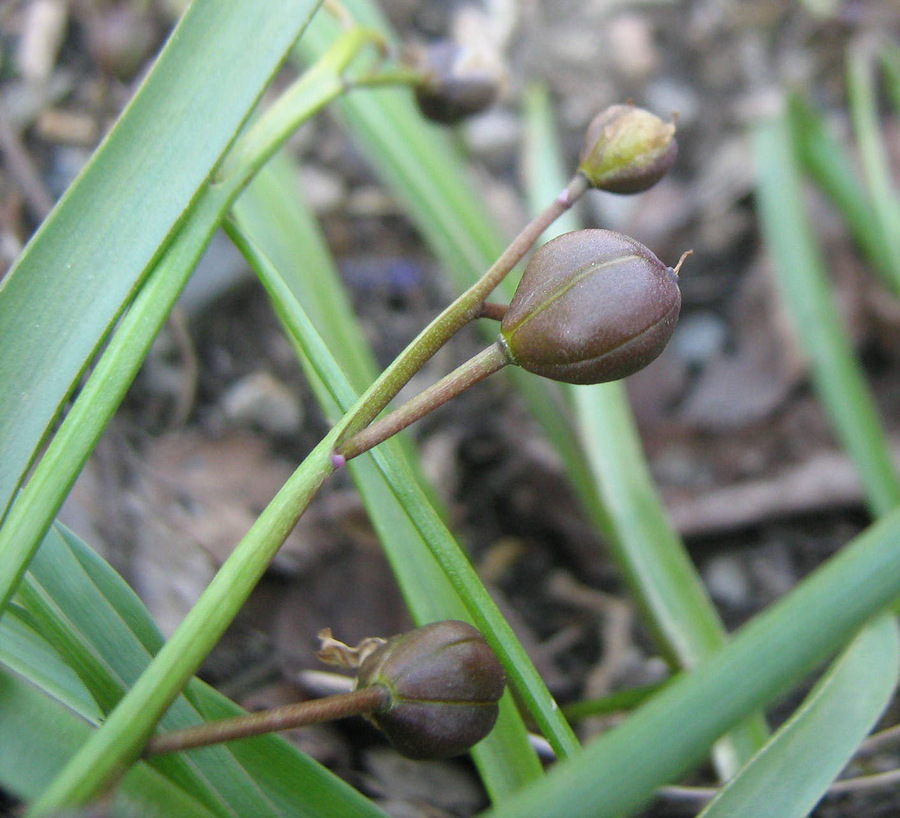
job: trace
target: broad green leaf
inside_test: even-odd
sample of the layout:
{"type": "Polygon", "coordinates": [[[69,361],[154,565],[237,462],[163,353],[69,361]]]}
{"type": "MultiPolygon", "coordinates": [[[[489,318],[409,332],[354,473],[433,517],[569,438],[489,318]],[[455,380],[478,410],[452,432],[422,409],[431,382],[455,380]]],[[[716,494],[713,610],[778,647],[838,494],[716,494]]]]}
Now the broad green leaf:
{"type": "Polygon", "coordinates": [[[892,616],[884,615],[863,630],[835,662],[793,715],[761,750],[701,813],[702,818],[804,818],[821,798],[832,781],[848,762],[889,703],[896,688],[899,665],[897,624],[892,616]]]}
{"type": "Polygon", "coordinates": [[[651,799],[656,788],[675,781],[701,762],[714,741],[745,717],[771,703],[823,661],[846,645],[866,622],[889,606],[900,593],[900,509],[874,524],[781,599],[737,632],[722,649],[691,671],[680,675],[620,725],[586,746],[579,755],[551,769],[542,780],[521,790],[486,815],[503,818],[590,816],[596,818],[630,815],[651,799]]]}
{"type": "MultiPolygon", "coordinates": [[[[0,780],[8,792],[28,802],[40,793],[93,728],[86,718],[0,663],[0,780]]],[[[211,818],[219,813],[211,811],[154,769],[146,765],[138,765],[127,774],[110,803],[111,814],[125,818],[172,818],[211,818]]],[[[0,624],[0,654],[13,618],[7,616],[0,624]]]]}
{"type": "Polygon", "coordinates": [[[317,4],[314,0],[273,0],[264,11],[239,0],[196,0],[190,7],[124,115],[24,251],[0,289],[0,349],[3,385],[0,391],[0,439],[4,457],[0,474],[0,515],[6,509],[52,423],[92,357],[151,264],[158,258],[173,232],[250,113],[267,84],[308,21],[317,4]]]}

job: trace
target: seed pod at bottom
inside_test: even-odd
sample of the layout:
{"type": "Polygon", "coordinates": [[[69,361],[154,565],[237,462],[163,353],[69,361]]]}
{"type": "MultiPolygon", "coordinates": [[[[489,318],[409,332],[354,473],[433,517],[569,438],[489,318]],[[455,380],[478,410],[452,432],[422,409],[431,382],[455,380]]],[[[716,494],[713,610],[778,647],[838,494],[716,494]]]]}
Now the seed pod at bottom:
{"type": "Polygon", "coordinates": [[[681,297],[676,270],[666,267],[650,250],[630,237],[607,230],[591,229],[564,234],[542,246],[531,259],[501,324],[501,337],[513,362],[536,374],[556,380],[576,384],[598,383],[624,378],[652,362],[662,351],[672,334],[680,312],[681,297]]]}
{"type": "Polygon", "coordinates": [[[391,693],[391,703],[387,709],[372,715],[371,719],[401,754],[414,759],[446,758],[464,753],[488,734],[495,724],[499,712],[498,703],[505,688],[505,674],[501,664],[478,630],[464,622],[444,621],[424,626],[390,639],[365,659],[359,668],[357,688],[383,684],[391,693]]]}

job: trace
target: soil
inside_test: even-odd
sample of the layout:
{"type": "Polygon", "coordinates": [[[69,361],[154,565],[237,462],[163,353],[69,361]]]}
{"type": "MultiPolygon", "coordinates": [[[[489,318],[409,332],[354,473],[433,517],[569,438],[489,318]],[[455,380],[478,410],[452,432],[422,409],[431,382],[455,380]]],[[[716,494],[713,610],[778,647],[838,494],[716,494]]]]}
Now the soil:
{"type": "MultiPolygon", "coordinates": [[[[900,15],[895,0],[860,2],[573,0],[496,0],[483,6],[433,0],[388,0],[382,5],[406,40],[441,37],[474,8],[507,66],[508,81],[497,106],[458,130],[487,199],[510,232],[521,225],[521,99],[529,83],[542,81],[553,95],[568,156],[574,161],[584,126],[598,109],[628,99],[666,116],[678,112],[680,158],[672,174],[646,194],[629,199],[593,195],[581,214],[586,223],[627,231],[667,260],[694,251],[682,277],[684,311],[676,335],[660,360],[627,382],[658,488],[728,627],[736,627],[780,596],[869,523],[858,482],[809,386],[808,369],[782,314],[755,217],[748,127],[793,88],[825,110],[839,133],[848,134],[844,60],[847,45],[900,34],[900,15]]],[[[327,429],[261,290],[224,240],[218,238],[67,504],[63,518],[132,582],[167,633],[173,629],[267,500],[327,429]]],[[[666,671],[600,541],[578,506],[555,456],[520,401],[500,379],[491,379],[410,430],[456,530],[561,703],[662,679],[666,671]]],[[[0,270],[6,269],[123,107],[175,20],[177,2],[14,0],[0,7],[0,270]]],[[[204,667],[203,676],[250,708],[315,694],[315,634],[326,625],[347,642],[398,632],[411,624],[351,483],[338,478],[319,495],[240,618],[204,667]]],[[[308,197],[317,209],[361,320],[381,362],[386,364],[450,296],[434,261],[407,219],[333,120],[324,115],[294,140],[308,197]]],[[[466,761],[417,764],[413,773],[364,722],[298,731],[296,742],[398,816],[468,816],[486,804],[477,778],[466,761]]],[[[864,364],[896,453],[900,454],[900,304],[877,285],[836,214],[811,192],[816,228],[826,249],[843,318],[864,364]]],[[[828,795],[814,813],[821,818],[900,813],[895,790],[828,795]]],[[[697,801],[673,789],[644,813],[655,818],[696,814],[697,801]]],[[[479,348],[475,336],[464,333],[424,374],[434,378],[479,348]]],[[[864,769],[896,768],[900,759],[889,749],[864,769]]],[[[885,134],[896,136],[900,124],[885,107],[885,134]]],[[[770,714],[776,723],[797,699],[770,714]]],[[[689,784],[711,783],[702,770],[689,784]]]]}

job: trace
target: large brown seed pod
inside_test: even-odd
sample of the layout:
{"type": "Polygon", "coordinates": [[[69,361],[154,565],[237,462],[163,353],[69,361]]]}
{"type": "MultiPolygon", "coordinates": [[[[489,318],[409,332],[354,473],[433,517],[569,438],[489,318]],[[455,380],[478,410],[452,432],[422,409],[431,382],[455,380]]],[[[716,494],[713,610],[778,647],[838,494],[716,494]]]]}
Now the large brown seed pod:
{"type": "Polygon", "coordinates": [[[414,759],[446,758],[464,753],[489,733],[498,718],[498,703],[505,689],[505,673],[503,667],[479,631],[467,623],[451,620],[434,623],[391,638],[366,658],[358,669],[357,688],[382,685],[390,691],[391,703],[386,710],[373,714],[371,718],[401,754],[414,759]]]}
{"type": "Polygon", "coordinates": [[[501,337],[513,362],[536,374],[572,384],[591,384],[621,379],[646,366],[658,356],[670,338],[680,313],[681,297],[676,270],[666,267],[650,250],[630,237],[612,231],[593,229],[564,234],[541,247],[531,259],[501,324],[501,337]]]}

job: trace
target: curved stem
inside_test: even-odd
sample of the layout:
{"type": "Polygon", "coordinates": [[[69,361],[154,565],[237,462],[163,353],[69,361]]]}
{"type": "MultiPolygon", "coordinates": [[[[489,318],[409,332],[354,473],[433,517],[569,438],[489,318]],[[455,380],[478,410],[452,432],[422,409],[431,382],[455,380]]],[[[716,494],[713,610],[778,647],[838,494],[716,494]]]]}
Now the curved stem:
{"type": "Polygon", "coordinates": [[[426,327],[382,374],[366,392],[362,409],[351,417],[338,445],[370,424],[374,419],[444,343],[470,321],[480,316],[483,303],[490,294],[521,260],[535,242],[550,225],[573,205],[591,186],[582,174],[576,173],[557,197],[522,230],[480,280],[462,294],[426,327]]]}
{"type": "Polygon", "coordinates": [[[361,454],[392,436],[480,381],[512,362],[503,342],[499,340],[400,407],[354,435],[337,447],[335,454],[348,460],[361,454]]]}
{"type": "Polygon", "coordinates": [[[292,704],[266,711],[219,720],[180,730],[169,731],[152,737],[147,744],[143,753],[144,757],[183,751],[239,739],[321,723],[347,717],[374,713],[385,709],[390,703],[390,692],[380,684],[370,687],[307,701],[292,704]]]}

